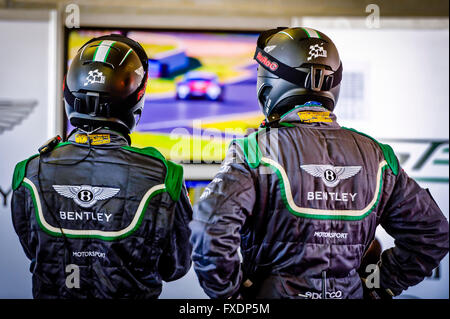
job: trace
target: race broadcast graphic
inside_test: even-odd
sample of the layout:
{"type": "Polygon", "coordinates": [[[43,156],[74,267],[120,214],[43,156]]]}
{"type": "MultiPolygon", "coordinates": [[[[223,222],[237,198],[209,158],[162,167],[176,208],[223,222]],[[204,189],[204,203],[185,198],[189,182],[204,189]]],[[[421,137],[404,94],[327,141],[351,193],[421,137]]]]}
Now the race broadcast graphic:
{"type": "MultiPolygon", "coordinates": [[[[186,162],[201,163],[221,163],[231,140],[245,135],[248,129],[256,129],[264,118],[259,111],[258,103],[254,97],[256,82],[256,64],[252,58],[257,34],[246,33],[170,32],[121,31],[141,44],[149,57],[149,82],[144,110],[136,131],[132,134],[133,146],[140,147],[151,145],[161,151],[163,155],[170,159],[186,162]]],[[[83,43],[95,35],[107,34],[112,31],[72,30],[68,37],[68,64],[83,43]]]]}

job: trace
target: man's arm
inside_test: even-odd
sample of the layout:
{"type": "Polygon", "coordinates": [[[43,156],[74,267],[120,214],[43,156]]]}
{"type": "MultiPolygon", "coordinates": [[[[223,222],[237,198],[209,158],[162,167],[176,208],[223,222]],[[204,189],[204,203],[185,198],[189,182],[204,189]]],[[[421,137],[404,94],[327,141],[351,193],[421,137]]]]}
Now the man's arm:
{"type": "Polygon", "coordinates": [[[448,222],[432,197],[428,190],[423,189],[402,170],[396,178],[393,191],[381,217],[381,225],[395,240],[395,247],[383,252],[379,263],[380,269],[380,284],[383,289],[390,289],[396,296],[404,290],[421,282],[426,276],[430,276],[433,269],[437,267],[442,258],[447,254],[449,247],[449,226],[448,222]]]}
{"type": "Polygon", "coordinates": [[[21,186],[14,191],[12,196],[11,205],[12,220],[15,231],[19,238],[21,244],[27,257],[31,260],[34,258],[34,253],[30,246],[30,235],[31,231],[29,211],[27,205],[27,189],[23,186],[21,186]]]}
{"type": "Polygon", "coordinates": [[[168,239],[168,244],[165,248],[159,262],[159,272],[161,275],[163,280],[167,282],[176,280],[182,277],[189,271],[191,264],[191,259],[192,247],[189,241],[190,234],[189,223],[192,219],[192,208],[187,193],[186,187],[183,185],[181,192],[180,198],[175,205],[175,212],[173,226],[168,239]]]}
{"type": "Polygon", "coordinates": [[[199,279],[200,284],[208,296],[212,298],[229,298],[237,292],[241,284],[242,274],[238,252],[241,240],[240,231],[246,219],[252,212],[255,200],[255,192],[254,183],[250,169],[246,163],[240,147],[233,143],[230,148],[220,170],[201,196],[200,201],[194,206],[194,216],[190,226],[192,231],[191,240],[193,247],[193,256],[194,268],[199,279]]]}

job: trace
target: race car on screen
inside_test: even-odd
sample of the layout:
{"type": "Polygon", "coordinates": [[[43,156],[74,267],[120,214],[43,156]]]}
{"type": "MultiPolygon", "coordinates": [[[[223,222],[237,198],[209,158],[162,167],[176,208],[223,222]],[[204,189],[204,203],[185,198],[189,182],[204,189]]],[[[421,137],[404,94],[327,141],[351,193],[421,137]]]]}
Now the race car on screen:
{"type": "Polygon", "coordinates": [[[223,101],[224,89],[223,85],[219,83],[218,78],[214,73],[206,72],[196,72],[189,72],[184,76],[183,80],[177,83],[176,92],[176,98],[178,99],[185,100],[194,98],[207,99],[215,101],[223,101]]]}

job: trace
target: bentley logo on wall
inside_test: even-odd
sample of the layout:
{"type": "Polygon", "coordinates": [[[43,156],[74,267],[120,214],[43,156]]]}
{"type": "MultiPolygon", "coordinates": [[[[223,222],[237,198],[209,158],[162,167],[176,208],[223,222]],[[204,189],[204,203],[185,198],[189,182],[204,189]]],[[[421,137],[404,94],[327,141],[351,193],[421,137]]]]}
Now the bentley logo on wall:
{"type": "Polygon", "coordinates": [[[0,136],[4,131],[11,130],[16,126],[22,122],[32,111],[37,104],[37,100],[12,100],[0,99],[0,136]]]}
{"type": "MultiPolygon", "coordinates": [[[[38,100],[16,100],[0,99],[0,136],[4,131],[11,130],[16,126],[20,124],[24,119],[28,117],[38,103],[38,100]]],[[[0,186],[0,206],[6,207],[8,204],[7,199],[9,195],[12,191],[11,188],[4,190],[0,186]]]]}

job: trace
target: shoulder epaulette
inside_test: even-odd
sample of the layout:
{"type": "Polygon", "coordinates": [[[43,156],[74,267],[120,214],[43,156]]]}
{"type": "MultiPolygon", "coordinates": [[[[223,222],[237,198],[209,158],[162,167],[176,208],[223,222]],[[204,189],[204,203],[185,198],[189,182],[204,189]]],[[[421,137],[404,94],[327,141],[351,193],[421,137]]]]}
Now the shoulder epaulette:
{"type": "MultiPolygon", "coordinates": [[[[16,164],[13,176],[12,185],[12,189],[15,190],[20,187],[21,184],[23,180],[26,175],[26,171],[28,163],[33,159],[39,156],[39,154],[34,154],[27,159],[20,162],[16,164]]],[[[59,143],[53,146],[52,149],[54,149],[70,144],[70,142],[59,142],[59,143]]]]}
{"type": "Polygon", "coordinates": [[[155,158],[163,162],[166,168],[165,185],[167,191],[171,197],[175,201],[179,200],[183,183],[183,167],[171,161],[165,159],[165,157],[156,149],[152,147],[143,148],[139,148],[128,146],[123,146],[122,148],[129,151],[151,157],[155,158]]]}
{"type": "Polygon", "coordinates": [[[354,129],[345,127],[341,127],[344,129],[349,130],[356,133],[366,137],[370,139],[376,143],[379,146],[388,165],[394,174],[394,175],[398,175],[399,169],[398,159],[397,158],[391,146],[390,145],[381,143],[372,137],[364,133],[358,131],[354,129]]]}
{"type": "Polygon", "coordinates": [[[239,144],[245,156],[247,162],[250,168],[256,168],[260,165],[260,161],[262,157],[262,154],[259,147],[257,140],[258,133],[266,129],[261,129],[261,130],[254,132],[247,136],[243,138],[232,140],[239,144]]]}
{"type": "Polygon", "coordinates": [[[26,174],[26,172],[27,164],[33,159],[38,156],[39,156],[39,154],[35,154],[27,159],[20,162],[16,164],[13,176],[12,184],[12,188],[13,190],[14,191],[19,188],[26,174]]]}

